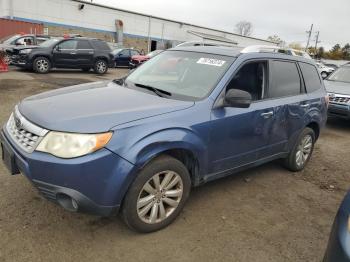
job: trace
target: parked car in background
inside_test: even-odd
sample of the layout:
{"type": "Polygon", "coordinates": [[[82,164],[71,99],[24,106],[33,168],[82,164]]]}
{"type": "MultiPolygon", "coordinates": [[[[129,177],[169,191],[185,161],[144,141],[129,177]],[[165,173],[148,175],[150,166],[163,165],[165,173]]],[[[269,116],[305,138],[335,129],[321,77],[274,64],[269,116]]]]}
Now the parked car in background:
{"type": "Polygon", "coordinates": [[[327,67],[329,67],[334,69],[335,70],[339,68],[339,66],[335,64],[327,63],[322,63],[327,67]]]}
{"type": "Polygon", "coordinates": [[[302,171],[312,156],[314,146],[326,121],[327,111],[327,95],[314,63],[308,59],[275,53],[242,53],[240,49],[217,47],[179,47],[161,53],[139,67],[125,78],[109,82],[98,82],[63,88],[29,97],[18,104],[0,134],[4,163],[11,174],[23,173],[44,196],[70,211],[78,211],[107,216],[120,210],[128,227],[141,232],[151,232],[166,227],[178,216],[184,206],[192,187],[277,159],[283,159],[285,167],[292,171],[302,171]]]}
{"type": "Polygon", "coordinates": [[[146,55],[135,55],[131,57],[130,67],[132,68],[136,68],[137,67],[146,61],[159,54],[165,50],[156,50],[151,52],[146,55]]]}
{"type": "Polygon", "coordinates": [[[334,73],[324,80],[325,85],[329,96],[329,105],[328,112],[329,116],[333,116],[342,118],[350,120],[350,65],[345,65],[336,70],[334,73]]]}
{"type": "Polygon", "coordinates": [[[6,53],[5,61],[9,64],[11,63],[11,57],[13,53],[13,49],[14,47],[23,46],[29,47],[30,46],[37,46],[51,38],[50,37],[50,36],[43,35],[25,34],[16,34],[14,35],[8,36],[0,40],[0,50],[4,50],[6,53]]]}
{"type": "Polygon", "coordinates": [[[316,64],[321,75],[324,80],[326,78],[335,71],[335,69],[331,67],[329,67],[320,62],[317,62],[316,64]]]}
{"type": "Polygon", "coordinates": [[[129,69],[132,56],[142,55],[141,54],[141,52],[137,50],[129,48],[122,48],[120,49],[116,49],[112,51],[112,53],[114,57],[115,67],[128,67],[129,69]]]}
{"type": "Polygon", "coordinates": [[[51,39],[37,46],[21,47],[17,47],[13,49],[12,63],[16,66],[33,70],[38,73],[48,73],[53,68],[58,68],[81,69],[84,71],[90,71],[92,68],[96,74],[102,74],[106,73],[109,67],[113,67],[113,56],[109,47],[104,41],[92,38],[78,37],[74,37],[70,38],[57,38],[51,39]]]}
{"type": "Polygon", "coordinates": [[[350,191],[349,191],[342,202],[334,220],[326,252],[324,257],[323,262],[350,262],[350,191]]]}

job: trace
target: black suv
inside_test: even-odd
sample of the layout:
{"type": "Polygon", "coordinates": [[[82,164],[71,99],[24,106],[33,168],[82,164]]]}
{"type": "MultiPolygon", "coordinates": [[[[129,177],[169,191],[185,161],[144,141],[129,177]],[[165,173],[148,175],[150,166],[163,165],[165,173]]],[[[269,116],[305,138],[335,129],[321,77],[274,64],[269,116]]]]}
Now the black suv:
{"type": "Polygon", "coordinates": [[[14,48],[12,59],[12,63],[16,66],[33,70],[38,73],[48,73],[51,68],[60,68],[81,69],[84,71],[89,71],[92,67],[97,74],[103,74],[107,72],[109,67],[113,67],[113,55],[111,54],[111,50],[107,43],[101,40],[82,37],[78,37],[74,38],[54,38],[42,43],[42,44],[37,47],[20,47],[14,48]]]}

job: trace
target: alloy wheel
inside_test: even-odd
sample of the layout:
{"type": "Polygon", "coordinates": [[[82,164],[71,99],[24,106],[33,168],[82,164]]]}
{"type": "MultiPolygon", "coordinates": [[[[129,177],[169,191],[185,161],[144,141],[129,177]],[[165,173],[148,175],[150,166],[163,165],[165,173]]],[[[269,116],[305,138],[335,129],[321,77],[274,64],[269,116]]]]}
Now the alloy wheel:
{"type": "Polygon", "coordinates": [[[296,153],[296,164],[300,167],[304,165],[306,163],[310,156],[313,144],[313,139],[311,135],[305,135],[298,146],[298,149],[296,153]]]}
{"type": "Polygon", "coordinates": [[[167,218],[175,211],[179,204],[182,198],[183,194],[183,183],[182,179],[180,175],[173,171],[168,170],[168,171],[159,172],[146,182],[140,192],[137,202],[137,213],[140,219],[144,222],[150,224],[154,224],[159,223],[163,221],[167,218]]]}
{"type": "Polygon", "coordinates": [[[104,73],[106,70],[106,64],[103,62],[101,61],[97,63],[97,71],[100,73],[104,73]]]}
{"type": "Polygon", "coordinates": [[[36,64],[37,68],[40,72],[44,72],[48,71],[49,67],[49,65],[48,61],[44,60],[45,59],[41,59],[37,61],[36,64]]]}

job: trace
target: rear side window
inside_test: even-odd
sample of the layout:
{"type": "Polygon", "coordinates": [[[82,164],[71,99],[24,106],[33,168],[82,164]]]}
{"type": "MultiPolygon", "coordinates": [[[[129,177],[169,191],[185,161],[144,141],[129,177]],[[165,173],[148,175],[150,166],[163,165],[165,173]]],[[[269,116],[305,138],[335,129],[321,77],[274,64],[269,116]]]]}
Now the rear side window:
{"type": "Polygon", "coordinates": [[[309,93],[317,90],[320,89],[321,86],[321,82],[317,69],[312,65],[304,63],[299,63],[304,79],[306,87],[307,92],[309,93]]]}
{"type": "Polygon", "coordinates": [[[88,41],[84,40],[79,40],[81,41],[78,41],[77,49],[92,49],[92,47],[88,41]]]}
{"type": "Polygon", "coordinates": [[[272,98],[291,96],[300,94],[301,87],[301,83],[299,73],[297,66],[294,62],[278,61],[271,61],[271,70],[270,68],[271,75],[271,79],[269,89],[269,97],[272,98]]]}
{"type": "Polygon", "coordinates": [[[93,40],[92,43],[95,49],[104,50],[111,51],[111,50],[107,43],[103,41],[99,40],[93,40]]]}

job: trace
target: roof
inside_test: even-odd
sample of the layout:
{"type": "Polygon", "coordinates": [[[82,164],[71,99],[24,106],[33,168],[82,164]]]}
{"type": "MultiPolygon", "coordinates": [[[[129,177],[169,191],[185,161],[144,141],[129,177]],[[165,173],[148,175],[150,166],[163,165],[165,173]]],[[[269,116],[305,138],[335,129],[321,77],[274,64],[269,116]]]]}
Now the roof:
{"type": "Polygon", "coordinates": [[[70,0],[72,1],[88,5],[90,5],[105,8],[118,11],[127,12],[127,13],[139,15],[148,17],[162,20],[177,23],[184,25],[192,26],[197,27],[203,29],[216,31],[222,33],[229,34],[237,36],[255,40],[263,41],[269,43],[276,43],[268,40],[247,36],[243,36],[235,33],[217,29],[202,26],[194,24],[184,22],[165,18],[151,15],[137,12],[118,8],[96,3],[84,1],[85,0],[70,0]]]}
{"type": "Polygon", "coordinates": [[[300,56],[296,56],[275,52],[248,52],[244,53],[240,52],[245,48],[239,47],[232,47],[212,46],[192,46],[188,47],[176,47],[168,50],[195,52],[211,54],[220,55],[226,56],[237,57],[241,55],[248,56],[251,58],[267,58],[265,59],[273,58],[296,61],[305,63],[314,64],[314,61],[300,56]]]}

